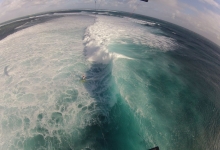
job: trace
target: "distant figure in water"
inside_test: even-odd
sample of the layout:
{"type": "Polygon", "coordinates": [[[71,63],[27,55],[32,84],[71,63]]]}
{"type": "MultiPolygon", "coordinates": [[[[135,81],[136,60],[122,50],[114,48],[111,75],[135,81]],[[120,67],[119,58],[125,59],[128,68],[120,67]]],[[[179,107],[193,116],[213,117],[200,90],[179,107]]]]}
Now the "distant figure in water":
{"type": "Polygon", "coordinates": [[[82,80],[85,80],[86,78],[86,76],[84,74],[82,77],[82,80]]]}
{"type": "Polygon", "coordinates": [[[4,69],[4,74],[7,76],[9,76],[7,69],[8,67],[7,65],[4,69]]]}

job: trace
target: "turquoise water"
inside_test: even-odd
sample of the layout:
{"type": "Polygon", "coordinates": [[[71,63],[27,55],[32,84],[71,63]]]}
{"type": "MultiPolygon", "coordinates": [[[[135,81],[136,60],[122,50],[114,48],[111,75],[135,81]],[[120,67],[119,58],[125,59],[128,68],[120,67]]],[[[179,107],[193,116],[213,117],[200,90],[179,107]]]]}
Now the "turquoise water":
{"type": "Polygon", "coordinates": [[[17,31],[3,38],[0,42],[1,53],[0,58],[0,67],[2,71],[0,91],[0,139],[0,149],[7,149],[12,150],[16,149],[33,150],[51,149],[64,150],[98,149],[103,150],[143,150],[158,146],[163,150],[182,150],[191,149],[195,150],[210,149],[216,150],[220,148],[219,141],[220,105],[219,100],[220,48],[206,39],[180,27],[151,18],[136,15],[134,19],[128,18],[128,14],[108,12],[104,15],[95,15],[84,13],[62,14],[57,13],[35,18],[17,29],[17,31]],[[3,71],[7,65],[8,77],[3,71]],[[86,81],[81,80],[82,75],[86,75],[86,81]]]}

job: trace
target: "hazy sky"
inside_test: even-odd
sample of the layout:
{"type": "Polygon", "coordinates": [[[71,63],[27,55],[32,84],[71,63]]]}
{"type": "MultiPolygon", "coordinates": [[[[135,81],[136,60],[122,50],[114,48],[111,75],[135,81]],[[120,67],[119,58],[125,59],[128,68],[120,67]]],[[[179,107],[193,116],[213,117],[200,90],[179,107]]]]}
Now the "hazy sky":
{"type": "MultiPolygon", "coordinates": [[[[100,9],[117,10],[138,13],[168,21],[179,25],[189,29],[200,34],[216,43],[220,46],[220,0],[149,0],[148,4],[139,0],[97,0],[97,7],[100,9]]],[[[36,13],[41,12],[53,10],[67,9],[86,8],[95,9],[95,0],[0,0],[0,23],[11,19],[36,13]]]]}

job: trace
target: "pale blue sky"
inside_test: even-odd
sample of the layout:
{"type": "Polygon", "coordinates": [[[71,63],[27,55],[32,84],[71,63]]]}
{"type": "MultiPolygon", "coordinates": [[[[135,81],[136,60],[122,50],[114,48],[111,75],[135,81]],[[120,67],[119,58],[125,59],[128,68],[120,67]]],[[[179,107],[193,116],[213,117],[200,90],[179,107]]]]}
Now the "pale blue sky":
{"type": "MultiPolygon", "coordinates": [[[[177,24],[200,34],[220,45],[220,0],[151,0],[147,3],[143,2],[140,2],[140,0],[97,0],[97,5],[100,5],[100,9],[118,10],[123,11],[131,12],[135,9],[135,13],[138,13],[153,17],[177,24]]],[[[85,8],[89,8],[94,9],[94,0],[0,0],[0,23],[9,20],[19,17],[41,12],[53,10],[68,9],[85,8]]]]}

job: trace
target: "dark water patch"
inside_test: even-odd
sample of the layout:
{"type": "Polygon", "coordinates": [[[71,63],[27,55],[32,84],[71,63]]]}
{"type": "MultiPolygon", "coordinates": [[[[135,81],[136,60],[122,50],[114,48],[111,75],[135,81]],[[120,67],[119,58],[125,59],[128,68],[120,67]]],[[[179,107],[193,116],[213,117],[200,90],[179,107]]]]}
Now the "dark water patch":
{"type": "MultiPolygon", "coordinates": [[[[180,47],[174,51],[166,53],[170,56],[171,60],[175,61],[182,68],[179,73],[179,77],[183,80],[186,85],[184,89],[180,91],[178,99],[181,102],[182,110],[181,116],[176,116],[176,120],[183,126],[180,126],[180,130],[186,132],[186,133],[181,132],[181,136],[174,137],[177,139],[184,141],[185,140],[181,138],[191,135],[184,143],[188,143],[186,144],[189,145],[188,149],[207,149],[211,147],[211,149],[219,149],[218,144],[214,144],[206,141],[218,141],[219,139],[218,135],[219,131],[218,125],[219,123],[219,101],[220,93],[219,95],[220,86],[219,88],[220,82],[219,77],[220,73],[220,69],[219,54],[220,50],[217,46],[206,41],[202,38],[187,32],[187,34],[183,32],[181,37],[176,38],[178,43],[179,43],[180,47]],[[212,134],[212,137],[210,131],[212,131],[214,130],[217,132],[212,134]],[[184,127],[184,124],[188,124],[188,128],[184,127]],[[189,34],[193,35],[187,38],[189,34]],[[190,131],[188,134],[186,131],[190,131]],[[180,42],[184,41],[185,43],[180,42]]],[[[179,145],[178,141],[175,145],[179,145]]]]}
{"type": "MultiPolygon", "coordinates": [[[[172,149],[199,149],[204,148],[204,145],[199,147],[196,146],[200,144],[201,141],[194,140],[195,138],[199,138],[201,133],[205,128],[206,124],[205,119],[209,119],[206,117],[206,113],[210,114],[213,106],[208,100],[208,98],[202,91],[198,90],[194,84],[189,84],[189,82],[185,82],[184,81],[185,85],[177,80],[172,76],[169,75],[165,72],[157,70],[157,76],[148,76],[149,81],[150,85],[148,94],[150,94],[151,100],[151,104],[156,108],[157,116],[166,120],[165,125],[170,135],[166,137],[169,138],[172,145],[172,149]],[[169,126],[166,124],[170,124],[169,126]]],[[[206,139],[203,139],[204,143],[206,139]]]]}
{"type": "Polygon", "coordinates": [[[95,63],[91,66],[90,70],[87,71],[85,75],[87,80],[83,83],[85,87],[89,93],[92,98],[94,98],[94,102],[92,103],[87,107],[83,107],[82,109],[87,110],[90,112],[90,116],[91,118],[85,122],[86,124],[85,128],[81,130],[82,135],[82,139],[80,141],[80,145],[84,147],[84,149],[109,149],[108,147],[108,143],[106,140],[106,135],[105,130],[107,130],[106,124],[107,125],[109,121],[109,112],[111,108],[110,104],[112,100],[113,96],[112,95],[114,90],[113,89],[114,87],[111,74],[111,64],[101,64],[95,63]]]}
{"type": "Polygon", "coordinates": [[[85,145],[91,149],[104,149],[109,150],[113,149],[117,150],[124,149],[130,150],[135,149],[144,149],[152,146],[146,141],[140,137],[141,132],[134,114],[130,107],[125,103],[125,99],[121,97],[117,89],[114,79],[112,75],[112,63],[107,64],[93,64],[90,69],[86,73],[86,82],[83,84],[92,97],[94,98],[95,102],[88,106],[88,111],[93,113],[91,114],[92,119],[87,122],[87,126],[83,129],[84,137],[81,141],[81,145],[85,145]]]}

